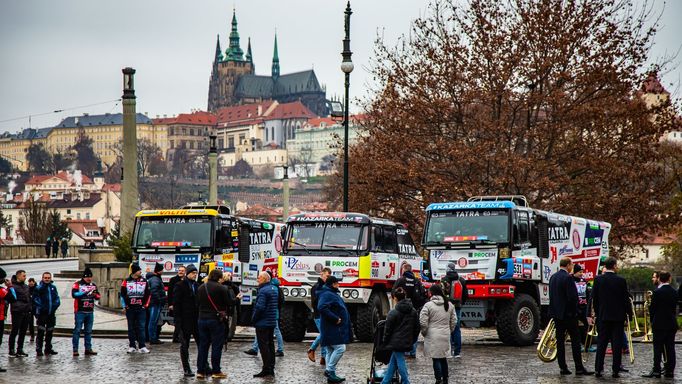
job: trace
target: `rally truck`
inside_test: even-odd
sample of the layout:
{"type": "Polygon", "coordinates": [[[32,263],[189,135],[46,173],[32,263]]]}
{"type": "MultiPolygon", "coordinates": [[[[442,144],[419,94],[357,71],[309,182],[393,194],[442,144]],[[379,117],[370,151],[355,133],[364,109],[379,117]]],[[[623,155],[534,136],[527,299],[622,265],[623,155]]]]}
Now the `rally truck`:
{"type": "MultiPolygon", "coordinates": [[[[229,214],[229,208],[220,206],[206,207],[189,206],[181,209],[159,210],[143,210],[136,215],[132,241],[133,261],[142,267],[143,275],[153,271],[156,263],[163,264],[162,279],[166,285],[171,277],[176,275],[179,267],[194,264],[199,272],[198,281],[207,276],[211,269],[216,268],[232,273],[233,283],[238,286],[242,295],[241,304],[232,315],[232,320],[229,337],[233,335],[237,324],[249,325],[251,317],[251,305],[255,298],[257,287],[257,276],[260,271],[271,270],[275,273],[277,266],[277,257],[282,247],[281,230],[282,224],[273,223],[238,217],[229,214]]],[[[164,309],[160,322],[174,322],[164,309]]]]}
{"type": "Polygon", "coordinates": [[[461,310],[461,319],[468,326],[474,327],[495,325],[501,341],[509,345],[531,345],[537,338],[541,324],[546,321],[549,302],[549,278],[558,270],[560,258],[568,257],[584,268],[584,279],[591,280],[596,276],[601,257],[609,254],[608,237],[611,227],[609,223],[529,208],[524,196],[473,197],[464,202],[432,203],[427,208],[422,246],[427,258],[424,274],[434,281],[439,281],[444,277],[449,263],[454,263],[457,271],[467,282],[468,300],[461,310]]]}
{"type": "Polygon", "coordinates": [[[410,264],[418,277],[421,266],[421,260],[408,231],[402,224],[357,213],[333,212],[295,214],[288,218],[284,235],[284,246],[278,262],[278,274],[286,300],[281,313],[281,331],[286,341],[302,341],[310,321],[312,310],[310,297],[312,286],[316,284],[321,270],[328,266],[340,281],[341,295],[350,312],[355,335],[361,341],[371,341],[378,321],[386,316],[390,308],[390,292],[404,264],[410,264]]]}

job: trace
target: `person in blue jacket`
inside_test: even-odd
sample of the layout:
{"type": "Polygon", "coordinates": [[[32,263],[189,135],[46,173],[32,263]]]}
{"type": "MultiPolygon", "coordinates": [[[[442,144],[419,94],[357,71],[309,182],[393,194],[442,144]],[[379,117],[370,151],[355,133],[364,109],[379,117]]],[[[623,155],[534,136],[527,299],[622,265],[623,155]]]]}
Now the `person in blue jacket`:
{"type": "Polygon", "coordinates": [[[53,349],[52,342],[53,333],[56,322],[56,312],[60,304],[60,298],[56,287],[52,282],[52,274],[49,272],[44,272],[41,281],[35,289],[33,296],[33,313],[37,320],[37,325],[38,329],[36,343],[36,352],[37,356],[43,356],[43,341],[44,343],[44,355],[55,355],[58,353],[53,349]]]}
{"type": "Polygon", "coordinates": [[[328,383],[341,383],[346,379],[336,374],[336,366],[346,350],[346,344],[350,343],[352,335],[350,316],[347,308],[341,297],[339,289],[339,280],[334,276],[329,276],[325,282],[325,286],[318,290],[318,308],[321,318],[321,344],[326,350],[327,361],[326,362],[325,375],[328,379],[328,383]]]}
{"type": "Polygon", "coordinates": [[[274,335],[274,330],[277,326],[278,308],[278,288],[272,284],[270,275],[266,272],[261,272],[258,276],[258,282],[259,284],[256,301],[253,308],[252,322],[256,330],[256,334],[263,364],[262,371],[254,375],[254,377],[265,377],[274,376],[275,356],[275,348],[273,339],[274,335]]]}
{"type": "MultiPolygon", "coordinates": [[[[279,326],[280,312],[284,303],[284,296],[282,291],[280,287],[280,282],[277,277],[271,277],[271,284],[278,288],[278,303],[277,324],[274,330],[274,335],[277,342],[277,346],[275,356],[280,357],[284,357],[284,343],[282,335],[279,326]]],[[[252,356],[258,356],[258,339],[259,338],[255,337],[251,348],[243,352],[252,356]]],[[[266,273],[271,274],[267,270],[266,273]]]]}

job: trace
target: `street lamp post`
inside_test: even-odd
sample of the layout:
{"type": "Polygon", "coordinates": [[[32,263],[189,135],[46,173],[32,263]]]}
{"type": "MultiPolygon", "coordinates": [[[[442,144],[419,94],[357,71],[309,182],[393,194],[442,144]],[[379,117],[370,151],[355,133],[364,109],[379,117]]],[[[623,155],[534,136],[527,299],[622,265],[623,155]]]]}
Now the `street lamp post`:
{"type": "Polygon", "coordinates": [[[345,20],[344,24],[345,30],[345,37],[343,41],[343,47],[341,69],[345,75],[345,94],[344,117],[344,153],[343,176],[343,211],[346,212],[349,210],[348,198],[349,190],[349,162],[348,147],[349,125],[349,96],[350,74],[353,70],[354,66],[351,59],[352,53],[350,50],[350,17],[352,12],[349,0],[345,12],[345,20]]]}

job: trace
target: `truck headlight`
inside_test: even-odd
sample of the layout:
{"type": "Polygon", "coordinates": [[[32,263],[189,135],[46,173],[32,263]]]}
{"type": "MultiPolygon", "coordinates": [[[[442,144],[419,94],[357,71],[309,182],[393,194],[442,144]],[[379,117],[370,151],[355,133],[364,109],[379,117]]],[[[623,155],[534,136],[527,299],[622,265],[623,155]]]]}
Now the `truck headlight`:
{"type": "Polygon", "coordinates": [[[350,296],[350,290],[345,290],[342,292],[342,296],[345,298],[349,298],[350,296]]]}
{"type": "Polygon", "coordinates": [[[286,288],[282,288],[282,291],[284,296],[288,296],[289,294],[289,290],[286,288]]]}
{"type": "Polygon", "coordinates": [[[301,288],[299,293],[301,297],[306,297],[307,295],[307,290],[305,288],[301,288]]]}
{"type": "Polygon", "coordinates": [[[353,299],[357,299],[359,296],[359,292],[356,290],[352,290],[350,295],[351,295],[352,300],[353,299]]]}
{"type": "Polygon", "coordinates": [[[291,291],[291,296],[294,297],[298,297],[299,295],[298,289],[293,288],[291,291]]]}

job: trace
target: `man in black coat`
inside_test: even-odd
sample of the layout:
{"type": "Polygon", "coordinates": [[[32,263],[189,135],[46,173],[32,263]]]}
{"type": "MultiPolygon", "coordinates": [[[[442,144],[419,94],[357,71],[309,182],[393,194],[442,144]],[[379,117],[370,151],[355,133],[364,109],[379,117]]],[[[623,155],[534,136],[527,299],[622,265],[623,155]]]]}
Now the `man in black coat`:
{"type": "Polygon", "coordinates": [[[7,286],[9,292],[5,299],[11,304],[10,310],[12,321],[12,326],[9,341],[9,355],[12,357],[26,357],[28,356],[23,349],[25,337],[29,322],[31,321],[32,301],[28,286],[26,284],[26,272],[23,270],[18,270],[7,286]],[[15,352],[15,341],[17,348],[15,352]]]}
{"type": "MultiPolygon", "coordinates": [[[[392,296],[398,288],[402,288],[406,293],[407,298],[411,300],[414,308],[419,312],[426,302],[426,292],[420,280],[414,275],[411,264],[405,264],[401,267],[402,275],[399,279],[397,279],[392,289],[392,296]]],[[[415,342],[412,349],[405,354],[411,358],[416,358],[417,343],[415,342]]]]}
{"type": "MultiPolygon", "coordinates": [[[[167,297],[168,301],[168,315],[174,317],[174,289],[178,282],[182,281],[186,273],[186,266],[180,266],[177,270],[177,274],[170,279],[168,285],[167,297]]],[[[172,341],[174,343],[179,343],[180,341],[179,333],[180,333],[179,327],[177,325],[174,327],[174,331],[172,341]]]]}
{"type": "Polygon", "coordinates": [[[674,370],[676,365],[675,344],[675,335],[678,329],[676,317],[677,292],[670,285],[671,274],[666,271],[658,272],[659,286],[653,293],[649,310],[650,314],[653,334],[654,359],[653,368],[648,374],[642,375],[644,377],[661,377],[661,356],[665,354],[667,360],[665,364],[665,377],[670,378],[674,377],[674,370]]]}
{"type": "Polygon", "coordinates": [[[593,373],[586,370],[582,363],[580,335],[578,327],[578,294],[572,274],[573,264],[570,258],[562,258],[560,261],[560,267],[559,271],[552,275],[549,282],[549,316],[554,320],[556,329],[557,349],[557,361],[562,375],[567,375],[572,373],[567,367],[565,359],[565,336],[567,331],[571,338],[572,354],[576,371],[576,375],[590,375],[593,373]]]}
{"type": "Polygon", "coordinates": [[[392,352],[390,361],[384,374],[384,378],[383,382],[387,382],[392,379],[396,368],[401,376],[401,382],[409,382],[408,372],[404,357],[404,353],[412,350],[412,347],[417,340],[420,332],[420,325],[418,315],[412,304],[411,300],[407,299],[405,291],[401,288],[397,288],[393,294],[395,306],[388,314],[386,319],[383,340],[384,348],[392,352]]]}
{"type": "Polygon", "coordinates": [[[196,280],[198,273],[197,268],[191,263],[183,273],[185,277],[173,286],[174,293],[172,302],[174,310],[175,329],[179,332],[179,337],[181,341],[180,352],[181,360],[185,377],[193,377],[194,375],[190,367],[189,358],[189,344],[193,335],[195,343],[199,346],[198,327],[198,308],[197,293],[199,286],[196,280]]]}
{"type": "Polygon", "coordinates": [[[594,310],[597,318],[598,342],[595,364],[595,368],[598,378],[602,376],[605,354],[609,342],[611,342],[613,354],[612,369],[614,378],[620,377],[623,344],[624,324],[628,316],[632,319],[632,307],[626,281],[623,277],[616,275],[617,265],[617,260],[610,256],[604,263],[605,270],[603,274],[595,278],[592,293],[594,310]]]}

